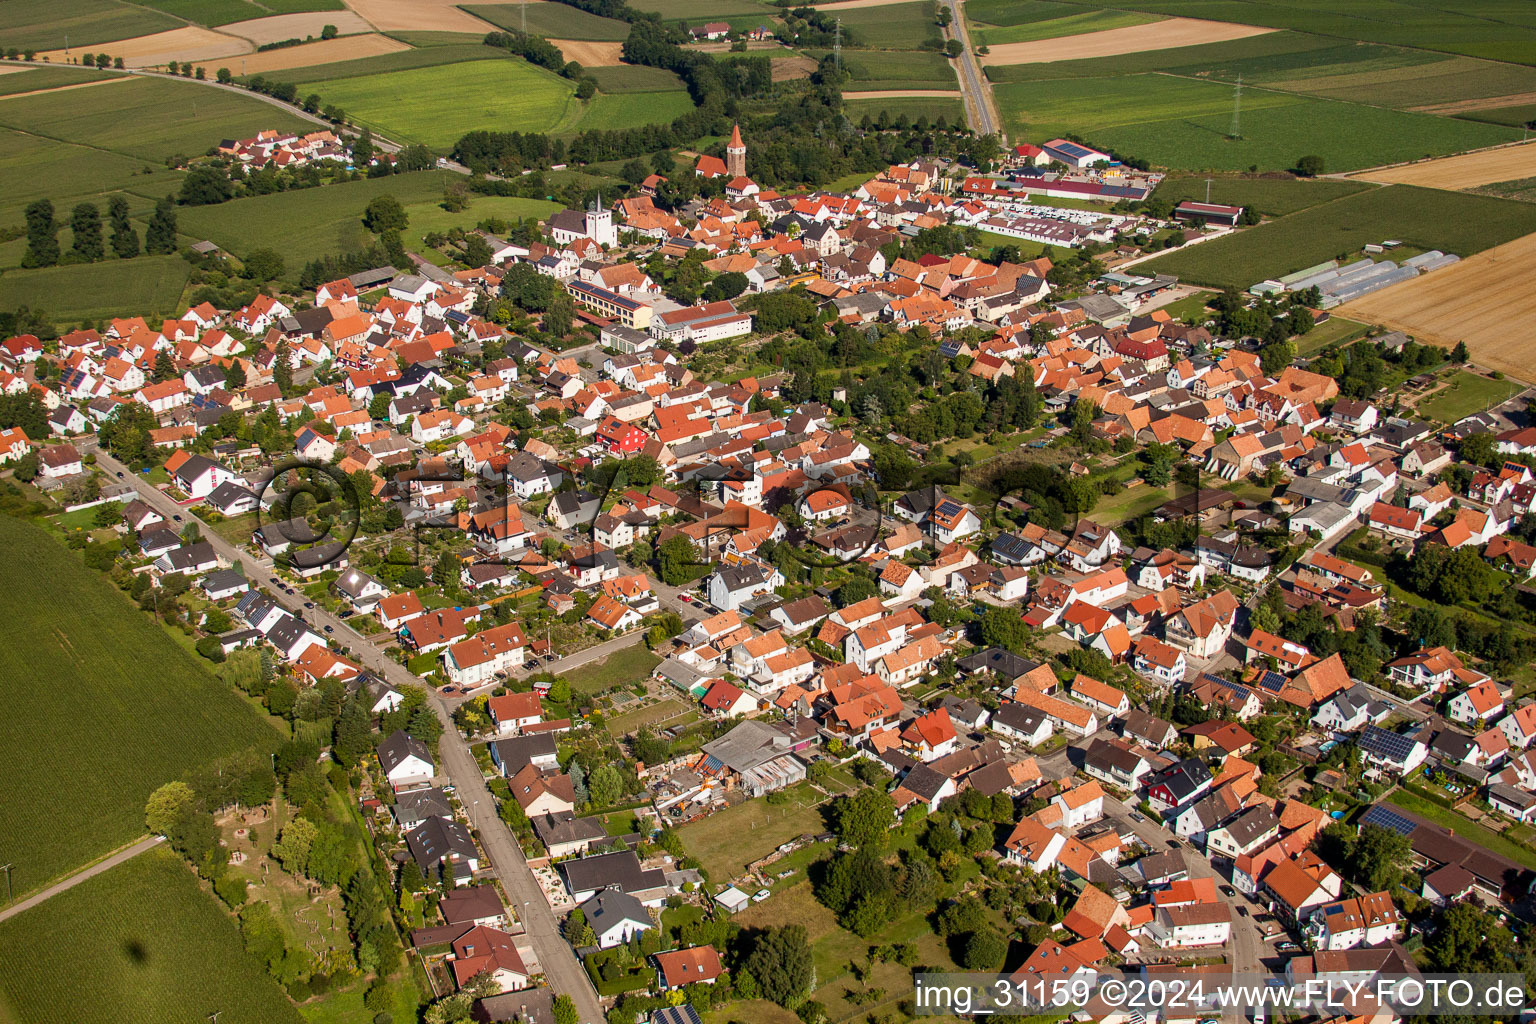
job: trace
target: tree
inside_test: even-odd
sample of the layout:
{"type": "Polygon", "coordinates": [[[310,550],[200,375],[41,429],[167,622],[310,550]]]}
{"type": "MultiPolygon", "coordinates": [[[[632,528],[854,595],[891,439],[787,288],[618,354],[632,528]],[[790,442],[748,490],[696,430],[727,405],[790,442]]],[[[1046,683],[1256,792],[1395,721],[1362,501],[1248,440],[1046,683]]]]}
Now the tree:
{"type": "Polygon", "coordinates": [[[322,26],[321,40],[327,40],[336,38],[339,33],[338,27],[333,24],[326,24],[322,26]]]}
{"type": "Polygon", "coordinates": [[[220,67],[216,73],[216,81],[222,84],[229,84],[232,80],[232,74],[229,68],[225,67],[220,67]]]}
{"type": "MultiPolygon", "coordinates": [[[[1296,352],[1295,345],[1289,341],[1282,338],[1278,340],[1269,342],[1260,350],[1261,364],[1265,373],[1276,377],[1286,368],[1290,366],[1295,357],[1296,352]]],[[[1277,325],[1281,322],[1275,321],[1277,325]]]]}
{"type": "Polygon", "coordinates": [[[112,229],[111,243],[114,254],[121,259],[130,259],[140,254],[140,239],[130,219],[128,203],[123,196],[115,194],[108,199],[108,214],[112,229]]]}
{"type": "Polygon", "coordinates": [[[877,845],[883,842],[896,819],[894,801],[884,790],[866,787],[855,795],[841,797],[834,806],[837,833],[841,842],[854,846],[877,845]]]}
{"type": "Polygon", "coordinates": [[[272,853],[283,865],[285,869],[300,874],[306,874],[310,864],[310,858],[319,834],[318,827],[302,816],[293,819],[284,826],[278,840],[273,847],[272,853]]]}
{"type": "Polygon", "coordinates": [[[651,166],[655,173],[665,176],[671,174],[675,169],[676,164],[672,153],[667,150],[660,150],[651,156],[651,166]]]}
{"type": "Polygon", "coordinates": [[[259,282],[271,281],[282,275],[285,268],[284,257],[274,249],[264,247],[252,250],[245,257],[243,261],[247,276],[259,282]]]}
{"type": "Polygon", "coordinates": [[[54,216],[54,207],[51,201],[43,199],[29,203],[24,212],[28,243],[21,265],[26,268],[52,266],[58,263],[61,248],[56,237],[58,229],[54,216]]]}
{"type": "Polygon", "coordinates": [[[972,971],[987,971],[996,970],[1002,963],[1007,953],[1008,944],[1006,939],[989,925],[972,932],[966,942],[961,958],[961,965],[972,971]]]}
{"type": "Polygon", "coordinates": [[[625,164],[621,170],[621,177],[627,182],[633,185],[639,185],[651,173],[645,164],[640,159],[632,159],[625,164]]]}
{"type": "Polygon", "coordinates": [[[375,152],[375,147],[370,129],[365,128],[363,132],[354,142],[351,148],[352,162],[354,167],[368,167],[372,163],[375,152]]]}
{"type": "Polygon", "coordinates": [[[1461,440],[1458,451],[1461,461],[1468,464],[1491,465],[1497,456],[1494,436],[1489,432],[1471,434],[1461,440]]]}
{"type": "Polygon", "coordinates": [[[14,478],[22,483],[29,483],[36,479],[40,471],[40,460],[37,451],[29,451],[16,462],[13,471],[14,478]]]}
{"type": "Polygon", "coordinates": [[[226,389],[232,392],[241,390],[248,384],[243,360],[233,358],[225,369],[225,381],[226,389]]]}
{"type": "Polygon", "coordinates": [[[575,95],[578,99],[583,101],[590,100],[597,90],[597,83],[595,79],[589,76],[585,76],[578,81],[575,95]]]}
{"type": "Polygon", "coordinates": [[[1470,357],[1468,347],[1464,341],[1458,341],[1451,354],[1451,360],[1457,363],[1464,364],[1468,362],[1470,357]]]}
{"type": "Polygon", "coordinates": [[[554,999],[552,1010],[554,1024],[579,1024],[579,1014],[571,996],[562,993],[554,999]]]}
{"type": "Polygon", "coordinates": [[[175,253],[177,246],[177,217],[173,200],[169,195],[158,202],[148,224],[145,236],[145,251],[152,255],[161,255],[175,253]]]}
{"type": "Polygon", "coordinates": [[[1298,159],[1295,170],[1297,174],[1306,177],[1314,177],[1323,173],[1325,169],[1325,162],[1322,156],[1315,155],[1307,155],[1298,159]]]}
{"type": "Polygon", "coordinates": [[[691,581],[694,577],[694,571],[700,562],[693,540],[679,532],[662,543],[657,550],[658,570],[663,581],[672,586],[681,586],[691,581]]]}
{"type": "Polygon", "coordinates": [[[169,836],[182,809],[195,801],[195,794],[188,784],[179,780],[163,784],[150,795],[145,808],[146,826],[153,835],[169,836]]]}
{"type": "Polygon", "coordinates": [[[94,203],[82,202],[74,208],[71,218],[71,229],[73,238],[72,253],[82,261],[93,262],[103,259],[105,255],[102,225],[99,208],[94,203]]]}
{"type": "Polygon", "coordinates": [[[964,52],[964,47],[960,40],[956,39],[949,39],[945,45],[945,52],[951,58],[957,58],[964,52]]]}
{"type": "Polygon", "coordinates": [[[366,688],[359,688],[345,704],[335,726],[333,740],[333,753],[342,765],[349,767],[359,764],[372,748],[371,713],[365,698],[366,688]]]}
{"type": "Polygon", "coordinates": [[[189,170],[183,181],[178,197],[180,204],[189,206],[212,205],[226,202],[234,196],[234,186],[229,176],[222,168],[209,165],[198,165],[189,170]]]}
{"type": "Polygon", "coordinates": [[[1396,831],[1368,823],[1361,829],[1351,852],[1348,868],[1353,879],[1369,891],[1376,892],[1395,889],[1409,867],[1412,850],[1410,839],[1396,831]]]}
{"type": "Polygon", "coordinates": [[[815,970],[806,930],[801,924],[791,924],[780,928],[769,928],[749,954],[745,966],[757,982],[762,995],[784,1007],[792,1009],[804,1001],[815,984],[815,970]]]}
{"type": "Polygon", "coordinates": [[[478,233],[472,233],[465,236],[463,248],[463,261],[468,267],[477,268],[486,266],[492,262],[493,254],[490,245],[483,236],[478,233]]]}
{"type": "Polygon", "coordinates": [[[168,351],[162,350],[156,354],[152,375],[153,382],[163,382],[179,376],[172,358],[168,351]]]}
{"type": "Polygon", "coordinates": [[[624,782],[620,771],[612,763],[604,763],[593,770],[587,783],[589,799],[593,806],[605,807],[616,803],[623,794],[624,782]]]}
{"type": "Polygon", "coordinates": [[[1016,608],[989,606],[981,618],[980,631],[982,642],[987,645],[1001,647],[1016,653],[1021,652],[1027,645],[1030,631],[1016,608]]]}
{"type": "Polygon", "coordinates": [[[562,289],[552,295],[544,316],[544,330],[557,337],[563,337],[570,333],[574,311],[574,302],[571,296],[562,289]]]}
{"type": "Polygon", "coordinates": [[[399,200],[391,194],[383,194],[373,199],[366,208],[363,219],[364,226],[376,234],[391,230],[398,231],[404,230],[408,224],[408,216],[399,200]]]}

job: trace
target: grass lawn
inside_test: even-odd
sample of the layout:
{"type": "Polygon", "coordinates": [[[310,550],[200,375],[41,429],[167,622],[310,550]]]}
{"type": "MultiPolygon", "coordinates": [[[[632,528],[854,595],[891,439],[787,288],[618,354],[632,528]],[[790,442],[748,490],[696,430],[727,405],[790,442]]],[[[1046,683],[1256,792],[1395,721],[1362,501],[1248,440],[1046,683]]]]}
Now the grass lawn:
{"type": "Polygon", "coordinates": [[[133,311],[153,320],[175,313],[192,268],[178,256],[143,256],[130,260],[111,260],[96,264],[80,264],[28,270],[10,270],[0,277],[0,308],[14,308],[21,305],[43,310],[59,322],[94,320],[133,311]]]}
{"type": "Polygon", "coordinates": [[[595,80],[600,91],[609,94],[632,92],[658,92],[676,90],[684,87],[681,79],[666,69],[641,66],[623,65],[585,68],[584,73],[595,80]]]}
{"type": "Polygon", "coordinates": [[[122,154],[154,165],[171,155],[199,155],[226,138],[244,138],[264,129],[308,131],[314,125],[251,96],[162,77],[136,77],[130,81],[92,88],[9,99],[0,104],[0,126],[122,154]]]}
{"type": "Polygon", "coordinates": [[[1362,245],[1394,238],[1423,249],[1438,248],[1464,257],[1536,230],[1536,204],[1441,190],[1395,185],[1355,194],[1139,265],[1142,271],[1176,274],[1183,280],[1216,287],[1248,288],[1254,283],[1357,252],[1362,245]]]}
{"type": "Polygon", "coordinates": [[[0,731],[5,750],[36,750],[45,736],[49,754],[16,764],[17,797],[0,805],[0,862],[15,862],[14,887],[18,896],[144,835],[143,804],[153,789],[215,759],[241,750],[275,748],[280,737],[257,712],[107,582],[35,525],[0,517],[0,547],[10,553],[14,579],[3,598],[8,620],[27,643],[6,645],[0,653],[0,677],[9,710],[0,731]]]}
{"type": "Polygon", "coordinates": [[[1404,790],[1396,790],[1386,798],[1389,802],[1435,823],[1455,830],[1457,834],[1531,869],[1536,869],[1536,852],[1519,843],[1514,842],[1474,822],[1462,815],[1404,790]]]}
{"type": "Polygon", "coordinates": [[[1368,329],[1368,325],[1333,314],[1329,319],[1295,341],[1299,358],[1309,358],[1332,346],[1348,344],[1364,336],[1368,329]]]}
{"type": "Polygon", "coordinates": [[[6,0],[0,7],[0,38],[7,47],[46,49],[64,48],[66,33],[71,46],[85,46],[179,28],[180,22],[145,6],[112,0],[71,0],[65,5],[52,0],[6,0]]]}
{"type": "Polygon", "coordinates": [[[162,846],[52,898],[49,902],[0,924],[0,953],[7,965],[0,980],[8,1017],[29,1021],[70,1021],[74,1024],[157,1024],[168,1021],[198,1021],[217,1009],[224,1024],[297,1024],[304,1019],[258,961],[245,952],[238,927],[175,854],[162,846]],[[56,955],[67,947],[71,956],[56,955]]]}
{"type": "Polygon", "coordinates": [[[1172,487],[1155,487],[1143,485],[1138,487],[1120,490],[1116,494],[1100,499],[1092,511],[1094,521],[1110,525],[1117,525],[1134,520],[1152,511],[1173,497],[1172,487]]]}
{"type": "Polygon", "coordinates": [[[559,210],[560,204],[532,198],[488,196],[470,193],[466,209],[457,213],[444,210],[439,197],[432,197],[404,205],[410,222],[403,239],[408,247],[419,244],[424,234],[431,232],[446,232],[455,226],[469,230],[481,221],[492,218],[512,221],[527,218],[542,219],[559,210]]]}
{"type": "Polygon", "coordinates": [[[1467,371],[1459,371],[1442,387],[1417,406],[1416,411],[1419,415],[1447,423],[1453,423],[1471,414],[1483,411],[1508,399],[1523,390],[1523,385],[1509,380],[1497,380],[1467,371]]]}
{"type": "Polygon", "coordinates": [[[689,853],[698,858],[715,884],[723,883],[741,873],[747,864],[767,854],[780,844],[807,833],[818,833],[826,829],[821,810],[815,803],[821,796],[802,783],[785,791],[790,795],[789,801],[775,806],[764,799],[750,800],[682,827],[679,832],[689,853]]]}
{"type": "Polygon", "coordinates": [[[606,725],[609,733],[616,737],[628,735],[647,725],[679,716],[687,710],[679,700],[667,699],[640,709],[607,718],[606,725]]]}
{"type": "MultiPolygon", "coordinates": [[[[842,55],[843,65],[851,77],[845,91],[896,89],[933,89],[958,88],[954,63],[941,53],[930,51],[853,50],[845,48],[842,55]]],[[[830,51],[807,49],[804,54],[819,61],[830,51]]]]}
{"type": "Polygon", "coordinates": [[[567,673],[560,673],[575,691],[586,694],[594,694],[616,686],[633,684],[648,676],[661,659],[638,642],[610,654],[601,660],[584,665],[567,673]]]}
{"type": "MultiPolygon", "coordinates": [[[[178,227],[183,235],[210,239],[236,255],[266,245],[283,252],[289,275],[296,278],[304,261],[325,255],[364,248],[372,241],[362,222],[362,216],[370,200],[382,194],[393,195],[410,210],[418,210],[428,220],[446,212],[435,206],[441,201],[446,183],[463,179],[448,172],[432,170],[240,199],[213,206],[179,208],[178,227]]],[[[477,210],[490,200],[475,198],[467,212],[452,217],[451,224],[471,226],[482,217],[477,210]]],[[[414,217],[407,227],[407,234],[418,227],[414,217]]]]}
{"type": "Polygon", "coordinates": [[[1209,315],[1207,304],[1209,300],[1215,297],[1215,293],[1206,291],[1193,294],[1161,307],[1170,316],[1177,320],[1204,317],[1209,315]]]}
{"type": "Polygon", "coordinates": [[[566,127],[580,116],[581,106],[574,96],[574,84],[526,62],[514,60],[484,60],[445,66],[424,67],[375,75],[316,81],[312,88],[328,102],[340,105],[351,119],[396,139],[447,149],[470,130],[517,127],[521,131],[542,132],[566,127]]]}

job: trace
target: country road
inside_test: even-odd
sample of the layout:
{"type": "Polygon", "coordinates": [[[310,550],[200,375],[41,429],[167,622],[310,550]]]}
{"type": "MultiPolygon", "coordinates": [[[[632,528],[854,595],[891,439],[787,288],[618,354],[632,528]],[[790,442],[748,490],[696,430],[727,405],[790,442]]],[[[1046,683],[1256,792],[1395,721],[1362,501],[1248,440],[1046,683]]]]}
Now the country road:
{"type": "Polygon", "coordinates": [[[964,48],[960,57],[956,58],[957,74],[971,118],[971,127],[978,135],[995,134],[1001,136],[1000,121],[990,87],[980,69],[969,34],[960,0],[945,0],[953,18],[948,29],[951,38],[960,40],[964,48]]]}
{"type": "MultiPolygon", "coordinates": [[[[548,984],[556,992],[572,996],[582,1024],[599,1024],[604,1018],[599,999],[587,973],[560,933],[559,922],[549,906],[514,837],[501,820],[479,765],[451,717],[452,705],[427,686],[444,731],[439,743],[439,773],[448,776],[503,886],[515,915],[522,922],[548,984]]],[[[321,607],[305,608],[303,595],[291,595],[280,589],[270,565],[227,541],[211,529],[203,528],[203,536],[222,560],[241,564],[247,579],[281,605],[319,630],[329,626],[335,639],[351,649],[352,655],[380,678],[396,686],[423,685],[419,678],[386,656],[370,640],[321,607]]],[[[110,475],[132,482],[142,499],[175,526],[177,515],[185,522],[196,520],[189,511],[139,475],[98,447],[95,452],[98,465],[110,475]]],[[[562,671],[564,666],[557,662],[551,670],[562,671]]]]}
{"type": "Polygon", "coordinates": [[[164,842],[163,837],[154,836],[144,838],[19,902],[0,911],[0,922],[32,908],[54,896],[131,859],[164,842]]]}

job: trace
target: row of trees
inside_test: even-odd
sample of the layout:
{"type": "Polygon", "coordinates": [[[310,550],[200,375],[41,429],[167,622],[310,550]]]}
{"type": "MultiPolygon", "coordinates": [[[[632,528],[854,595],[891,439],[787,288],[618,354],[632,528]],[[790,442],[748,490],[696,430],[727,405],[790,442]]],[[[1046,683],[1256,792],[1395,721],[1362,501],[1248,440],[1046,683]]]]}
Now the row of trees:
{"type": "MultiPolygon", "coordinates": [[[[75,205],[68,223],[72,236],[71,248],[64,253],[57,236],[62,224],[57,220],[53,203],[45,198],[29,203],[24,212],[27,242],[21,265],[30,268],[99,261],[106,258],[107,246],[100,209],[95,203],[83,202],[75,205]]],[[[114,195],[108,199],[108,216],[112,232],[110,242],[113,256],[120,259],[130,259],[140,254],[140,239],[130,217],[130,207],[124,196],[114,195]]],[[[167,197],[157,203],[148,225],[143,250],[152,255],[176,252],[176,218],[171,199],[167,197]]]]}

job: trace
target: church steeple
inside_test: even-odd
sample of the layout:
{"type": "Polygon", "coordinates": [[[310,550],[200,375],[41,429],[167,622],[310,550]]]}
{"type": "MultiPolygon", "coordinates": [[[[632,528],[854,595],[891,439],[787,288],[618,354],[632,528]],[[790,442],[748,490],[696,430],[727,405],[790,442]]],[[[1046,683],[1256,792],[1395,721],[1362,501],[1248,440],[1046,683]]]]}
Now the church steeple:
{"type": "Polygon", "coordinates": [[[731,138],[726,150],[726,161],[727,174],[732,177],[746,176],[746,146],[741,135],[739,124],[734,124],[731,138]]]}

